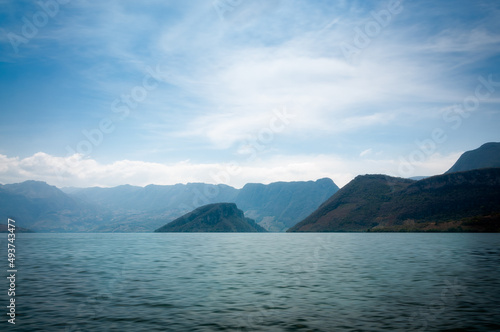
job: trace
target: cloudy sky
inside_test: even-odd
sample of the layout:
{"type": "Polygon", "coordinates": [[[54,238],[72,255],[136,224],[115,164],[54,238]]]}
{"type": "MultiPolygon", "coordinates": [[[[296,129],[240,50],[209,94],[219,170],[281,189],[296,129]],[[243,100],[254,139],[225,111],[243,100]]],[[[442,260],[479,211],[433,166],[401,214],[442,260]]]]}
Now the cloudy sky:
{"type": "Polygon", "coordinates": [[[140,1],[41,0],[43,6],[33,1],[0,0],[0,184],[39,179],[55,186],[99,186],[165,184],[193,182],[224,183],[237,187],[249,182],[308,180],[330,177],[341,187],[358,174],[381,173],[404,177],[438,174],[448,170],[461,153],[491,141],[500,141],[500,1],[432,1],[236,0],[162,0],[140,1]]]}

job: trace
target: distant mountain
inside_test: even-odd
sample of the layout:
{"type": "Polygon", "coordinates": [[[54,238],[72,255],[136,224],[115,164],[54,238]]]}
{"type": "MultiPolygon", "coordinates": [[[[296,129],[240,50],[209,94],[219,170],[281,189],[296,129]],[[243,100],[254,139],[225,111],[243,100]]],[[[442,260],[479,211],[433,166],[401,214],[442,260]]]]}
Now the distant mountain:
{"type": "Polygon", "coordinates": [[[90,188],[64,188],[68,195],[76,200],[95,206],[106,212],[105,216],[109,222],[100,225],[93,231],[98,232],[150,232],[165,224],[165,220],[172,220],[202,205],[228,200],[233,200],[239,190],[225,185],[215,185],[200,183],[189,183],[187,184],[165,185],[150,185],[143,187],[124,185],[111,188],[94,187],[90,188]]]}
{"type": "Polygon", "coordinates": [[[90,188],[72,189],[69,193],[70,196],[76,198],[108,208],[115,210],[139,211],[143,212],[148,211],[152,211],[163,212],[169,210],[176,210],[180,212],[178,216],[195,208],[206,204],[224,201],[232,201],[237,196],[238,190],[232,187],[225,185],[215,185],[200,183],[190,183],[186,184],[166,185],[149,185],[145,187],[140,187],[128,185],[123,185],[111,188],[104,188],[96,187],[90,188]]]}
{"type": "MultiPolygon", "coordinates": [[[[14,235],[16,233],[33,233],[33,231],[22,227],[18,227],[16,226],[14,231],[14,235]]],[[[0,233],[10,233],[9,228],[7,224],[0,224],[0,233]]]]}
{"type": "Polygon", "coordinates": [[[270,231],[284,231],[307,216],[329,197],[339,189],[331,179],[321,179],[316,181],[298,182],[277,182],[266,185],[262,184],[247,184],[241,190],[225,185],[215,185],[200,183],[194,183],[170,185],[150,185],[143,188],[126,185],[112,188],[86,188],[80,189],[70,188],[66,189],[70,197],[100,206],[105,209],[113,211],[113,219],[110,225],[103,226],[100,230],[105,231],[136,231],[136,227],[141,223],[152,230],[161,226],[168,219],[172,220],[200,206],[213,203],[226,202],[236,203],[244,212],[248,216],[270,231]]]}
{"type": "Polygon", "coordinates": [[[493,168],[500,167],[500,143],[496,142],[490,142],[492,143],[487,143],[476,149],[463,153],[457,161],[445,174],[454,172],[458,172],[486,168],[493,168]]]}
{"type": "Polygon", "coordinates": [[[239,192],[234,201],[245,213],[249,217],[254,219],[262,226],[271,231],[283,231],[293,226],[304,218],[317,208],[323,202],[340,189],[331,179],[325,178],[316,181],[300,182],[277,182],[266,185],[253,183],[245,185],[239,192]]]}
{"type": "Polygon", "coordinates": [[[235,203],[217,203],[203,206],[196,209],[156,230],[154,232],[265,232],[266,230],[257,224],[251,219],[245,217],[243,211],[239,210],[235,203]]]}
{"type": "Polygon", "coordinates": [[[173,220],[198,207],[212,203],[229,202],[240,204],[247,215],[257,220],[263,227],[273,231],[282,231],[304,218],[335,192],[338,188],[329,178],[316,181],[300,182],[280,182],[267,185],[259,184],[250,184],[239,190],[226,185],[215,185],[199,183],[168,185],[151,185],[144,187],[125,185],[112,188],[65,188],[61,190],[44,182],[30,181],[16,184],[0,185],[0,216],[4,221],[9,217],[19,221],[20,226],[32,229],[38,232],[150,232],[165,224],[166,221],[173,220]]]}
{"type": "Polygon", "coordinates": [[[341,189],[309,216],[288,231],[295,232],[391,231],[465,231],[500,232],[500,167],[439,175],[416,181],[381,175],[366,175],[357,177],[341,189]]]}
{"type": "Polygon", "coordinates": [[[410,177],[409,179],[417,181],[420,180],[430,177],[428,176],[412,176],[414,177],[410,177]]]}
{"type": "Polygon", "coordinates": [[[38,231],[55,231],[59,232],[74,231],[92,231],[100,220],[95,218],[96,214],[101,214],[99,208],[82,202],[79,202],[68,196],[60,190],[43,182],[35,181],[27,181],[22,183],[4,185],[0,186],[0,220],[6,220],[9,218],[16,220],[16,226],[20,226],[38,231]]]}

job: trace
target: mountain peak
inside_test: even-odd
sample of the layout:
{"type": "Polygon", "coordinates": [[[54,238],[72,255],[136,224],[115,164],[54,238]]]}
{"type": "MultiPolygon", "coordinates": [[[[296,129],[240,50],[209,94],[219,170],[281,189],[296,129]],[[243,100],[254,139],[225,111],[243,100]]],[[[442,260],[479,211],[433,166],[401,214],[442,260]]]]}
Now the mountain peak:
{"type": "Polygon", "coordinates": [[[449,173],[473,170],[475,169],[490,168],[500,167],[500,142],[489,142],[482,145],[477,149],[464,152],[457,161],[445,174],[449,173]]]}
{"type": "Polygon", "coordinates": [[[62,191],[56,187],[48,184],[42,181],[28,180],[21,183],[11,184],[4,185],[3,188],[8,191],[16,194],[23,195],[30,198],[44,198],[52,196],[59,196],[64,195],[62,191]]]}

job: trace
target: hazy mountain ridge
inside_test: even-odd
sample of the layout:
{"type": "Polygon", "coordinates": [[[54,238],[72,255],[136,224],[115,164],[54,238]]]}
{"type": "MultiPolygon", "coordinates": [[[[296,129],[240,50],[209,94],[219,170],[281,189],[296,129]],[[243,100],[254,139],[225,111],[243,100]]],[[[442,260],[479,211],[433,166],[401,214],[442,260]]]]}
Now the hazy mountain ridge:
{"type": "Polygon", "coordinates": [[[492,231],[496,232],[500,231],[500,168],[493,168],[446,174],[435,176],[418,181],[391,177],[383,175],[372,175],[358,176],[334,195],[309,216],[289,230],[293,232],[300,231],[318,232],[337,231],[492,231]]]}
{"type": "Polygon", "coordinates": [[[316,181],[278,182],[266,185],[254,183],[245,185],[241,190],[222,184],[216,185],[200,183],[194,183],[170,185],[149,185],[145,187],[123,186],[108,188],[96,188],[72,189],[69,195],[114,211],[113,223],[126,228],[130,221],[141,218],[154,229],[200,206],[213,203],[226,202],[236,203],[245,213],[245,215],[271,231],[281,231],[285,230],[301,220],[320,205],[325,200],[339,189],[331,179],[321,179],[316,181]]]}
{"type": "MultiPolygon", "coordinates": [[[[16,226],[14,229],[14,234],[17,233],[33,233],[33,231],[32,230],[21,227],[16,226]]],[[[0,224],[0,233],[10,233],[8,224],[0,224]]]]}
{"type": "Polygon", "coordinates": [[[66,188],[62,190],[39,181],[28,181],[17,184],[0,186],[0,218],[17,218],[23,226],[37,231],[80,232],[144,232],[151,231],[198,207],[211,203],[230,202],[243,205],[246,215],[264,224],[273,231],[280,231],[299,221],[318,206],[338,188],[329,178],[316,181],[300,182],[280,182],[267,185],[259,184],[251,184],[239,189],[220,184],[216,185],[196,183],[169,185],[150,185],[143,187],[126,185],[110,188],[66,188]],[[258,195],[252,188],[257,188],[258,195]],[[287,223],[282,223],[280,217],[287,223]]]}
{"type": "Polygon", "coordinates": [[[462,154],[457,161],[446,173],[458,172],[471,170],[485,168],[495,168],[500,167],[500,142],[490,142],[484,144],[478,148],[474,150],[467,151],[462,154]]]}
{"type": "Polygon", "coordinates": [[[216,203],[200,207],[155,230],[155,232],[266,232],[266,230],[257,224],[251,219],[245,217],[243,211],[239,210],[235,203],[216,203]]]}
{"type": "Polygon", "coordinates": [[[67,195],[57,188],[40,181],[26,181],[22,183],[4,185],[0,186],[0,217],[3,221],[9,218],[16,220],[17,225],[37,231],[56,231],[60,232],[73,231],[94,231],[104,219],[108,217],[98,206],[78,201],[67,195]]]}
{"type": "Polygon", "coordinates": [[[304,218],[312,211],[314,211],[318,206],[339,189],[331,179],[324,178],[316,181],[300,182],[276,182],[268,185],[258,184],[246,184],[240,191],[234,201],[238,206],[244,210],[246,215],[254,219],[261,224],[266,223],[270,223],[272,231],[281,231],[291,227],[304,218]]]}
{"type": "Polygon", "coordinates": [[[500,163],[500,143],[487,143],[475,150],[465,152],[450,170],[443,175],[416,180],[396,178],[384,175],[372,175],[358,176],[340,190],[331,179],[303,182],[277,182],[265,185],[252,183],[238,189],[225,185],[194,183],[170,185],[149,185],[145,187],[126,185],[110,188],[66,188],[62,190],[38,181],[28,181],[16,184],[0,185],[0,217],[17,219],[20,226],[36,231],[119,232],[146,232],[151,231],[203,205],[225,202],[236,203],[247,215],[269,231],[282,231],[292,227],[292,231],[436,230],[454,230],[489,231],[495,228],[500,215],[497,191],[499,180],[496,169],[485,169],[484,166],[500,163]],[[477,166],[481,170],[455,171],[477,166]]]}
{"type": "Polygon", "coordinates": [[[215,185],[200,183],[189,183],[187,184],[165,185],[150,185],[143,187],[125,185],[109,188],[102,188],[98,187],[74,189],[69,195],[108,208],[117,210],[158,211],[163,211],[175,209],[185,210],[189,210],[204,204],[214,203],[218,200],[234,200],[237,194],[238,190],[232,187],[224,185],[215,185]]]}

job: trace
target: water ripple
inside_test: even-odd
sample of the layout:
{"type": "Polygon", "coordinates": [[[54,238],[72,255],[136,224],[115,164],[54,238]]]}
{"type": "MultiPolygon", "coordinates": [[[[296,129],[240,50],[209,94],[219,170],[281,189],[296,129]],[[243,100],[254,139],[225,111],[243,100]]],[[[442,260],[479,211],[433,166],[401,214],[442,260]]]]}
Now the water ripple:
{"type": "MultiPolygon", "coordinates": [[[[18,271],[16,278],[16,325],[8,328],[12,331],[312,331],[499,331],[500,303],[500,235],[494,234],[175,234],[162,233],[158,234],[20,234],[16,244],[19,248],[18,271]]],[[[6,240],[1,239],[0,247],[6,247],[6,240]]],[[[2,302],[8,300],[3,291],[2,302]]]]}

